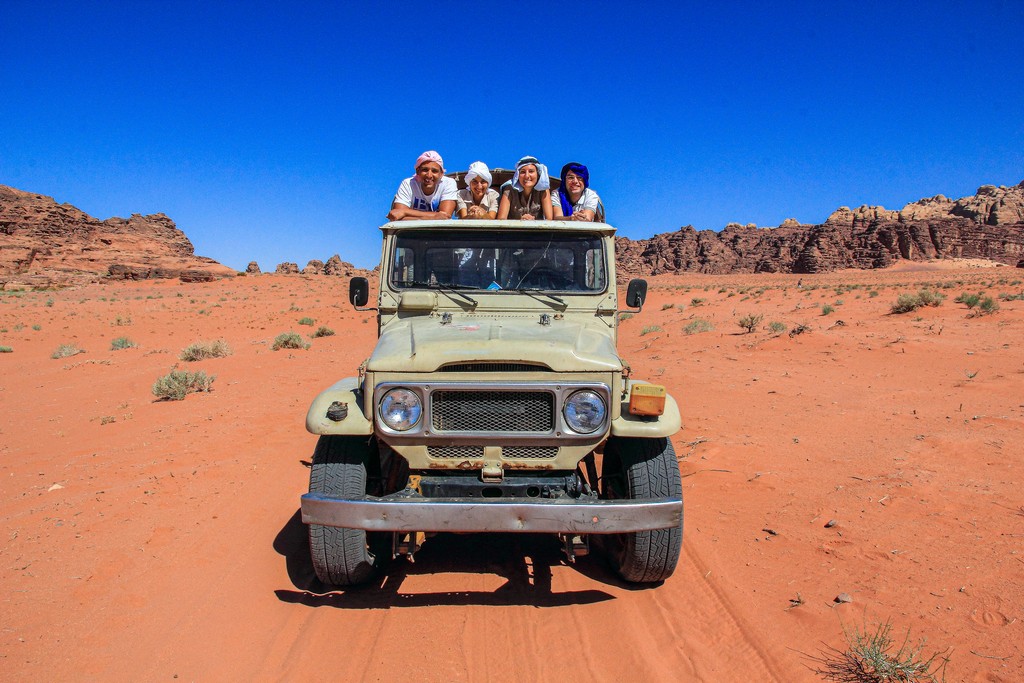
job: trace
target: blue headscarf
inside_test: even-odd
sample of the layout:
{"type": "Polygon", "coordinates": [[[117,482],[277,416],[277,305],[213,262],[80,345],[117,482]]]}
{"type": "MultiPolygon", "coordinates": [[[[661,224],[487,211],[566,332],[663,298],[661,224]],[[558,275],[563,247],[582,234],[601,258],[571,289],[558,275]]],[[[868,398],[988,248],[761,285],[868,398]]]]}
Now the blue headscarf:
{"type": "Polygon", "coordinates": [[[589,172],[586,166],[575,162],[571,162],[566,164],[562,167],[560,176],[561,184],[558,190],[558,196],[564,217],[573,215],[573,204],[569,199],[565,191],[567,174],[571,171],[582,178],[585,190],[589,188],[589,172]]]}

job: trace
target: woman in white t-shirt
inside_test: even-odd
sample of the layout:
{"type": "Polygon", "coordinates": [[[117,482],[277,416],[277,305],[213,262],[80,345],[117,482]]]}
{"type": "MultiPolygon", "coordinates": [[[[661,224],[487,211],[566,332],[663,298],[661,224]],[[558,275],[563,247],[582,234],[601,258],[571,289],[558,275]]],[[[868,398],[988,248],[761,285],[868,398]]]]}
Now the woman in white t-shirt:
{"type": "Polygon", "coordinates": [[[561,184],[557,192],[552,198],[555,219],[583,221],[597,221],[604,222],[604,209],[599,196],[589,186],[589,172],[586,166],[575,162],[571,162],[562,167],[560,176],[561,184]]]}
{"type": "Polygon", "coordinates": [[[390,221],[407,220],[441,220],[450,219],[456,207],[458,188],[454,179],[444,176],[443,158],[435,151],[431,150],[419,155],[415,167],[415,175],[402,181],[394,198],[391,209],[387,216],[390,221]]]}
{"type": "Polygon", "coordinates": [[[471,164],[465,177],[467,188],[458,191],[457,206],[457,214],[460,219],[494,219],[497,215],[499,200],[499,196],[497,192],[489,187],[492,181],[492,176],[487,166],[481,160],[471,164]]]}

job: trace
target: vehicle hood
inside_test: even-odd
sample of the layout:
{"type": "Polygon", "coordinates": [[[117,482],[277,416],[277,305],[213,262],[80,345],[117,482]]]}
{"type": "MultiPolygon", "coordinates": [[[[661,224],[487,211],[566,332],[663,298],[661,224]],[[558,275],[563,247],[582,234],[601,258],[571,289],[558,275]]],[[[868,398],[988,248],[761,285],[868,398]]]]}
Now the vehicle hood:
{"type": "Polygon", "coordinates": [[[516,319],[456,320],[443,325],[437,317],[417,317],[392,324],[383,331],[366,368],[371,371],[402,372],[431,372],[446,364],[460,362],[524,362],[545,365],[558,372],[621,371],[621,364],[609,330],[601,331],[576,322],[552,319],[549,325],[541,325],[537,319],[516,319]]]}

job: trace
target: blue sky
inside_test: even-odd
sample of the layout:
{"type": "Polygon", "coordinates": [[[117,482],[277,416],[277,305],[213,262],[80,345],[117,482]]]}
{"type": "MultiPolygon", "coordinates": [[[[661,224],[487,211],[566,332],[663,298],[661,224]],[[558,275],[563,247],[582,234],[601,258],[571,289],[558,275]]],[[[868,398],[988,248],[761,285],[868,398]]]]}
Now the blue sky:
{"type": "Polygon", "coordinates": [[[624,235],[640,239],[688,225],[717,231],[731,221],[773,226],[790,217],[820,223],[839,205],[880,204],[892,209],[929,195],[968,196],[981,184],[1013,185],[1024,178],[1024,1],[957,2],[541,3],[156,2],[5,0],[0,18],[0,182],[70,203],[98,218],[164,212],[177,222],[200,253],[239,269],[255,259],[265,271],[284,261],[325,260],[333,254],[368,268],[379,258],[379,230],[397,186],[424,149],[439,149],[449,170],[465,169],[473,160],[508,169],[523,154],[534,154],[556,171],[569,160],[585,163],[614,223],[624,235]]]}

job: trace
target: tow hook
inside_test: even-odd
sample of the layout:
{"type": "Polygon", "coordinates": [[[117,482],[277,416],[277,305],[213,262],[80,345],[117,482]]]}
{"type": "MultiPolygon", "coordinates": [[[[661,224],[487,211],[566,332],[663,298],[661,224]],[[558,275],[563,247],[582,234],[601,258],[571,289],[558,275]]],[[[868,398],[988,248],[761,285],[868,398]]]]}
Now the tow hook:
{"type": "Polygon", "coordinates": [[[583,557],[589,555],[589,536],[585,535],[581,535],[559,534],[559,538],[562,543],[562,550],[566,557],[568,563],[573,564],[577,557],[583,557]]]}

